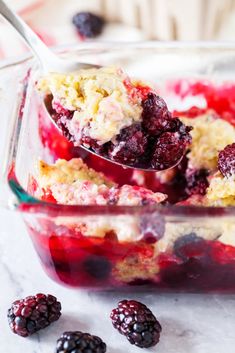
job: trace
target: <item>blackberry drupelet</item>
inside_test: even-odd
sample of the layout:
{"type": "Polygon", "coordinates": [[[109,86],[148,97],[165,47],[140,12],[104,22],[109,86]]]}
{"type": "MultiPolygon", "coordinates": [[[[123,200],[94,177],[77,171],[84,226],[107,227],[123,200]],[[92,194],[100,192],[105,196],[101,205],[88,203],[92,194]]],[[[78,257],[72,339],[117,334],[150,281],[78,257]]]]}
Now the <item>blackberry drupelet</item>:
{"type": "Polygon", "coordinates": [[[121,334],[125,335],[130,343],[142,348],[146,348],[151,347],[155,345],[159,342],[160,334],[162,329],[160,324],[155,317],[151,311],[143,304],[139,302],[132,300],[123,300],[118,303],[118,307],[112,310],[111,315],[110,315],[113,325],[121,334]]]}
{"type": "Polygon", "coordinates": [[[11,307],[8,311],[8,317],[9,325],[11,329],[14,333],[19,335],[23,337],[26,337],[48,326],[53,322],[58,320],[61,315],[61,305],[54,296],[42,294],[41,293],[34,296],[29,296],[24,299],[18,300],[14,302],[11,307]]]}
{"type": "Polygon", "coordinates": [[[73,17],[72,21],[80,35],[86,38],[91,38],[95,37],[101,33],[103,29],[105,22],[103,18],[102,17],[89,12],[80,12],[73,16],[73,17]]]}
{"type": "Polygon", "coordinates": [[[105,353],[106,351],[106,344],[99,337],[91,335],[87,333],[83,333],[79,331],[73,331],[69,332],[64,332],[58,340],[57,339],[56,353],[78,353],[76,352],[83,353],[105,353]]]}

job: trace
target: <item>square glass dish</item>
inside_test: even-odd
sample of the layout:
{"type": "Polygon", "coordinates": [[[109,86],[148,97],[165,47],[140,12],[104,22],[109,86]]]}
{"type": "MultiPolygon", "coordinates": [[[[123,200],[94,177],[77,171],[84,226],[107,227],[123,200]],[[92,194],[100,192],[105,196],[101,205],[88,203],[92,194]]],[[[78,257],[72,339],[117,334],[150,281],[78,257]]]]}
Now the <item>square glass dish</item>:
{"type": "MultiPolygon", "coordinates": [[[[39,157],[50,164],[58,158],[68,159],[80,156],[97,170],[113,178],[121,184],[129,183],[132,178],[132,172],[83,154],[62,137],[51,123],[35,89],[35,82],[40,75],[36,63],[29,58],[13,63],[8,63],[0,68],[1,107],[4,136],[0,144],[2,201],[6,201],[9,188],[14,196],[14,208],[21,213],[43,268],[50,277],[61,284],[73,287],[101,289],[126,289],[131,290],[144,289],[156,291],[215,292],[223,292],[235,293],[235,207],[204,207],[187,204],[181,205],[170,204],[151,206],[99,206],[95,205],[79,206],[68,206],[50,202],[50,196],[41,201],[33,196],[35,165],[39,157]]],[[[154,43],[118,44],[91,43],[61,50],[63,56],[75,56],[81,61],[102,65],[116,65],[122,67],[129,75],[152,82],[168,104],[171,110],[205,109],[205,98],[202,93],[202,88],[206,93],[211,85],[222,87],[229,84],[231,97],[235,105],[235,49],[233,44],[205,43],[154,43]],[[191,81],[198,91],[191,95],[183,94],[187,89],[187,83],[191,81]]],[[[230,98],[225,93],[213,100],[214,104],[227,105],[230,98]]],[[[151,171],[148,179],[154,179],[154,175],[151,171]]]]}

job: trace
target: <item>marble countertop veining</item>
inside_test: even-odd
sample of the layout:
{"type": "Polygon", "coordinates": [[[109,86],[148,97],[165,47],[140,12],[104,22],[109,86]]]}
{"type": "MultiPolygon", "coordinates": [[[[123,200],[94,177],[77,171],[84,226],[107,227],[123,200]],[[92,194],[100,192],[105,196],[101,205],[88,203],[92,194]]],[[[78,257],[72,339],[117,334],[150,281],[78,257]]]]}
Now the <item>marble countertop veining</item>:
{"type": "MultiPolygon", "coordinates": [[[[123,336],[113,329],[109,317],[109,313],[119,300],[125,298],[127,294],[116,293],[112,292],[106,293],[96,293],[91,291],[77,290],[70,290],[62,287],[53,282],[44,274],[24,226],[18,214],[12,212],[0,211],[0,277],[1,281],[0,288],[0,352],[9,353],[45,353],[54,352],[56,339],[66,330],[82,330],[98,335],[108,344],[107,353],[128,353],[144,351],[130,345],[123,336]],[[38,292],[51,293],[59,298],[62,303],[63,314],[58,322],[30,338],[22,338],[12,334],[8,326],[6,312],[12,301],[38,292]]],[[[129,294],[128,297],[143,301],[151,308],[163,326],[160,343],[155,347],[145,351],[163,353],[235,353],[235,296],[171,294],[164,294],[156,295],[145,293],[147,294],[129,294]]]]}

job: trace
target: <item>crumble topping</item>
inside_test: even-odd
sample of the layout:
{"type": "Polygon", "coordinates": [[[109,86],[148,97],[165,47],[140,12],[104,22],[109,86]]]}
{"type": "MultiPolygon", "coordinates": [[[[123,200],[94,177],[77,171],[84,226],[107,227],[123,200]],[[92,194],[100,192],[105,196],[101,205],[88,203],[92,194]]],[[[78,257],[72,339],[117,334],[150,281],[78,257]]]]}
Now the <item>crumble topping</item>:
{"type": "Polygon", "coordinates": [[[207,192],[206,196],[208,201],[208,205],[215,206],[235,206],[235,175],[234,175],[227,177],[223,177],[223,175],[219,172],[217,172],[211,179],[209,187],[207,190],[207,192]]]}
{"type": "Polygon", "coordinates": [[[189,162],[191,166],[197,169],[201,169],[216,170],[217,166],[218,159],[218,155],[219,151],[223,150],[225,146],[235,141],[235,127],[228,122],[222,119],[217,116],[212,112],[208,112],[207,114],[198,116],[194,118],[180,118],[186,125],[194,126],[190,133],[192,137],[192,142],[189,147],[190,151],[187,155],[189,162]]]}
{"type": "Polygon", "coordinates": [[[155,193],[150,190],[138,186],[124,185],[120,187],[110,181],[101,173],[96,172],[92,169],[88,168],[86,164],[80,159],[75,158],[69,161],[59,160],[53,165],[49,165],[43,161],[39,161],[38,169],[39,173],[37,181],[42,192],[49,189],[57,202],[61,204],[76,205],[90,205],[94,204],[103,205],[111,204],[120,205],[140,205],[160,203],[166,199],[166,195],[158,192],[155,193]]]}
{"type": "Polygon", "coordinates": [[[113,270],[113,276],[119,281],[126,283],[140,279],[143,280],[147,280],[156,278],[159,273],[159,268],[156,260],[153,253],[151,256],[141,256],[141,254],[133,254],[126,257],[117,263],[113,270]]]}
{"type": "Polygon", "coordinates": [[[116,185],[112,182],[101,173],[96,172],[85,164],[82,159],[78,158],[74,158],[68,161],[61,159],[57,160],[54,165],[50,165],[45,162],[41,160],[38,163],[38,181],[41,187],[50,187],[57,184],[66,184],[70,185],[79,181],[84,181],[91,182],[97,185],[106,185],[107,187],[111,187],[116,185]]]}
{"type": "Polygon", "coordinates": [[[127,127],[140,120],[142,111],[141,101],[138,97],[134,95],[130,98],[124,81],[129,79],[119,68],[109,67],[103,67],[98,69],[96,68],[82,70],[69,74],[52,73],[45,77],[40,79],[37,85],[38,89],[46,94],[52,94],[54,104],[62,106],[66,110],[74,111],[73,117],[67,122],[67,127],[71,135],[78,141],[81,137],[81,133],[93,139],[97,140],[99,144],[103,144],[111,140],[115,136],[119,134],[122,128],[127,127]]]}

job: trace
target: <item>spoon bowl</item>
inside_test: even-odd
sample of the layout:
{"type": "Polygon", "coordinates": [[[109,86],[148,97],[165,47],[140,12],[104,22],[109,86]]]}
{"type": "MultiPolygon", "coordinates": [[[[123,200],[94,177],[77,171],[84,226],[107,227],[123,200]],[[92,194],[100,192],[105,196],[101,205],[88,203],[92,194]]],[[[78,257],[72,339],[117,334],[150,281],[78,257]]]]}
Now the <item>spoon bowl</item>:
{"type": "MultiPolygon", "coordinates": [[[[122,167],[126,169],[127,168],[145,171],[150,172],[155,172],[160,171],[155,169],[154,169],[143,163],[139,163],[134,165],[135,166],[125,164],[125,165],[114,160],[105,155],[102,155],[97,153],[91,148],[89,148],[83,145],[79,144],[79,147],[86,151],[86,152],[91,153],[96,156],[105,160],[113,163],[122,167]]],[[[46,98],[48,97],[45,97],[43,101],[45,109],[45,113],[49,116],[48,117],[59,132],[63,135],[63,133],[62,129],[58,126],[57,122],[53,119],[52,114],[52,112],[51,101],[46,98]]],[[[173,168],[180,163],[183,157],[183,155],[177,162],[176,164],[169,168],[167,169],[171,169],[173,168]]]]}

